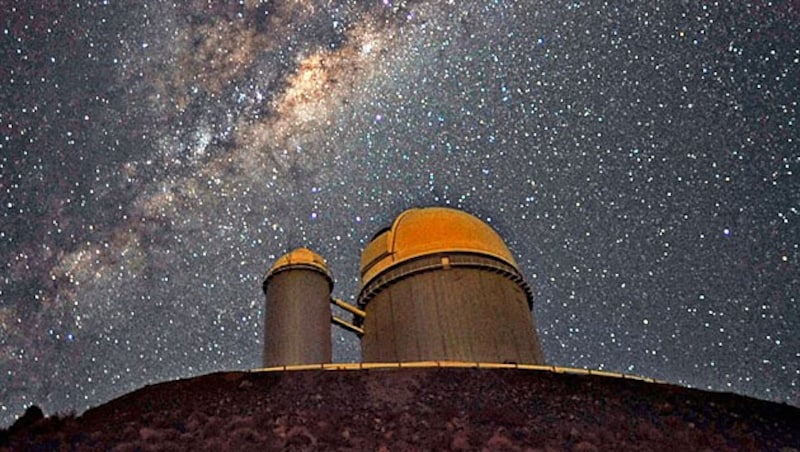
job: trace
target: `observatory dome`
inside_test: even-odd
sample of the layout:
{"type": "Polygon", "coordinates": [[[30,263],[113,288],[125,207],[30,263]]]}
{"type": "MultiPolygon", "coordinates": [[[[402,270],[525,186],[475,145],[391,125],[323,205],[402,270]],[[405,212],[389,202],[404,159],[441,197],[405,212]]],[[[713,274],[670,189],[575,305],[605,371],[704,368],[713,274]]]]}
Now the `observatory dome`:
{"type": "Polygon", "coordinates": [[[307,248],[302,247],[285,254],[275,261],[267,273],[265,279],[265,283],[275,274],[288,269],[304,268],[317,271],[325,275],[332,286],[332,276],[323,257],[307,248]]]}
{"type": "Polygon", "coordinates": [[[439,207],[409,209],[397,217],[391,227],[379,232],[366,247],[361,256],[361,268],[362,288],[369,284],[371,280],[389,268],[412,259],[439,253],[467,253],[483,255],[497,259],[519,270],[517,263],[497,232],[481,220],[467,213],[455,209],[439,207]]]}

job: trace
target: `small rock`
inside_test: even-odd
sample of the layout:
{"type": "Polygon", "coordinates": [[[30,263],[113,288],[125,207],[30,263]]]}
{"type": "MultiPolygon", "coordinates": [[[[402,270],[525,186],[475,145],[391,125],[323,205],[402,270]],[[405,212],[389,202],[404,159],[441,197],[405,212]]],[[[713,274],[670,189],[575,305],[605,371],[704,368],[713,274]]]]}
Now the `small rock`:
{"type": "Polygon", "coordinates": [[[520,448],[513,443],[506,435],[506,431],[503,427],[499,427],[495,432],[492,437],[488,440],[486,444],[486,448],[490,450],[520,450],[520,448]]]}
{"type": "Polygon", "coordinates": [[[660,430],[651,424],[647,422],[643,422],[637,426],[637,432],[640,437],[646,439],[650,441],[657,441],[662,439],[663,435],[660,430]]]}
{"type": "Polygon", "coordinates": [[[157,442],[161,440],[163,435],[157,430],[147,427],[143,427],[139,429],[139,437],[144,441],[150,441],[157,442]]]}
{"type": "Polygon", "coordinates": [[[37,405],[32,405],[26,409],[25,413],[8,429],[11,434],[22,431],[32,426],[45,417],[41,409],[37,405]]]}
{"type": "Polygon", "coordinates": [[[463,431],[460,431],[455,433],[451,442],[450,449],[453,450],[470,450],[471,448],[469,441],[469,437],[467,433],[463,431]]]}
{"type": "Polygon", "coordinates": [[[660,414],[670,414],[672,413],[674,409],[673,405],[668,402],[664,402],[660,404],[659,404],[657,408],[660,414]]]}
{"type": "Polygon", "coordinates": [[[574,445],[572,450],[576,452],[595,452],[599,451],[598,447],[591,443],[586,441],[582,441],[574,445]]]}
{"type": "Polygon", "coordinates": [[[286,437],[288,444],[299,446],[312,446],[316,445],[317,441],[316,437],[309,431],[309,429],[303,426],[295,426],[288,430],[286,437]]]}

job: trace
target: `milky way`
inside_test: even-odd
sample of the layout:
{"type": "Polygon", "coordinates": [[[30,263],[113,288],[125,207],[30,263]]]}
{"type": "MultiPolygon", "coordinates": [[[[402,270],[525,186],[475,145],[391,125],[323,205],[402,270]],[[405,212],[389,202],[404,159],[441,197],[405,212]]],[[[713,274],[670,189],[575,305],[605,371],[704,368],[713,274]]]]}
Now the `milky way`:
{"type": "MultiPolygon", "coordinates": [[[[297,246],[308,246],[326,257],[335,277],[335,295],[353,301],[358,289],[358,258],[367,240],[402,211],[414,206],[451,205],[482,217],[505,237],[535,292],[534,312],[548,363],[638,374],[696,387],[733,392],[799,405],[800,178],[797,122],[800,70],[800,14],[794,2],[755,2],[741,6],[696,2],[530,2],[247,1],[232,5],[201,1],[181,3],[80,2],[64,8],[2,1],[0,89],[0,426],[9,424],[32,403],[49,412],[79,411],[149,383],[226,369],[259,367],[263,317],[260,279],[275,257],[297,246]]],[[[334,328],[334,360],[359,361],[358,340],[334,328]]]]}

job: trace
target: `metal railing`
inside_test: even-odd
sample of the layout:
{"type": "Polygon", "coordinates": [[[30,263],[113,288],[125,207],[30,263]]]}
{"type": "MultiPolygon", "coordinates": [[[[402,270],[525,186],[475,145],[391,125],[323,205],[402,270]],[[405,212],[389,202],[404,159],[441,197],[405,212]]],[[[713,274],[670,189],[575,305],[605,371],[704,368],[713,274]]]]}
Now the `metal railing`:
{"type": "Polygon", "coordinates": [[[361,363],[330,363],[295,365],[277,366],[265,368],[251,369],[250,372],[270,372],[311,370],[344,371],[421,368],[462,368],[485,369],[512,369],[550,372],[560,374],[587,375],[625,379],[664,384],[669,382],[647,377],[621,373],[581,368],[573,368],[549,365],[543,365],[508,363],[449,361],[415,361],[411,362],[383,362],[361,363]]]}

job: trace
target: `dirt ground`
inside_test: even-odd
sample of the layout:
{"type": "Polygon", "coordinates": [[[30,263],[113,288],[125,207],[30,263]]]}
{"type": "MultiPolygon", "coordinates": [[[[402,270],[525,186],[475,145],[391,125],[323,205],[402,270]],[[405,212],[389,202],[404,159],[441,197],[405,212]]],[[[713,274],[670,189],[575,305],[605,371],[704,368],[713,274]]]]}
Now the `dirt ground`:
{"type": "Polygon", "coordinates": [[[624,450],[714,451],[755,450],[800,451],[800,408],[729,394],[709,392],[634,380],[514,369],[429,368],[423,369],[263,372],[224,372],[148,386],[85,412],[81,417],[43,417],[34,408],[7,431],[0,431],[0,450],[263,450],[268,449],[303,450],[571,450],[575,451],[624,450]]]}

